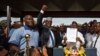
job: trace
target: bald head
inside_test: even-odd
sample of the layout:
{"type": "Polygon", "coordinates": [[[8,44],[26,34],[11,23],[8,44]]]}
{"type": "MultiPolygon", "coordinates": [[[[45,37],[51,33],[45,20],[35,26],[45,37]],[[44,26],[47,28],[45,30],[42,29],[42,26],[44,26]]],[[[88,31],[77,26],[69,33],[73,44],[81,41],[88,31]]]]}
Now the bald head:
{"type": "Polygon", "coordinates": [[[34,24],[34,20],[32,16],[33,15],[26,15],[23,20],[24,20],[25,24],[26,25],[30,27],[34,27],[35,23],[34,24]]]}
{"type": "Polygon", "coordinates": [[[33,18],[32,15],[27,15],[22,19],[24,20],[28,18],[33,18]]]}

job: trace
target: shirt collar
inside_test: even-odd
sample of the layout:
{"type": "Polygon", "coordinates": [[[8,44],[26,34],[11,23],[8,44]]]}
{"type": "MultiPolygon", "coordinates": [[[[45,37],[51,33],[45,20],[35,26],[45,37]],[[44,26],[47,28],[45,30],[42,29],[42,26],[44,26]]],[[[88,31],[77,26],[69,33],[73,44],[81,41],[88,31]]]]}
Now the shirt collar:
{"type": "Polygon", "coordinates": [[[29,27],[26,25],[24,25],[24,28],[27,30],[31,30],[30,27],[29,27]]]}
{"type": "Polygon", "coordinates": [[[24,28],[27,30],[37,31],[35,27],[31,29],[29,29],[31,28],[26,25],[24,25],[24,28]]]}

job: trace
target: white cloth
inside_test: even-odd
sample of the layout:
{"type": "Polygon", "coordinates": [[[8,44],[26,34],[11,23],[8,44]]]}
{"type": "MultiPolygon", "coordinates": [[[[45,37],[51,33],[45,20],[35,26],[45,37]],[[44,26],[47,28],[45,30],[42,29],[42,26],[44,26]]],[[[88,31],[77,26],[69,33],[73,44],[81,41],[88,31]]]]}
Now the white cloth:
{"type": "Polygon", "coordinates": [[[92,40],[92,39],[95,35],[96,34],[87,33],[85,36],[86,42],[87,40],[86,47],[87,48],[91,48],[92,40]]]}
{"type": "MultiPolygon", "coordinates": [[[[85,42],[83,35],[83,34],[78,31],[77,33],[77,37],[79,37],[82,42],[83,45],[85,42]]],[[[62,40],[62,44],[64,41],[65,40],[62,40]]],[[[67,40],[66,43],[68,42],[67,40]]],[[[65,36],[66,38],[66,35],[65,36]]]]}
{"type": "MultiPolygon", "coordinates": [[[[97,48],[97,56],[100,56],[100,35],[96,43],[95,48],[97,48]]],[[[96,36],[92,38],[93,42],[93,45],[91,46],[94,46],[97,36],[96,36]]]]}

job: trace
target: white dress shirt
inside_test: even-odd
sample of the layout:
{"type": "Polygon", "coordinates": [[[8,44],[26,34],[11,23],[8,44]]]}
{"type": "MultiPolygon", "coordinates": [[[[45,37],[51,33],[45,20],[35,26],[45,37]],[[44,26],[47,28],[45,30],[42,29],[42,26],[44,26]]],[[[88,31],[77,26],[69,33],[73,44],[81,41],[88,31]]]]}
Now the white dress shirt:
{"type": "Polygon", "coordinates": [[[49,40],[47,46],[47,47],[52,48],[53,48],[55,44],[55,39],[54,34],[51,29],[50,32],[52,36],[52,38],[50,35],[49,40]],[[52,39],[53,37],[54,45],[53,44],[51,37],[52,39]]]}
{"type": "Polygon", "coordinates": [[[87,48],[91,48],[92,40],[92,39],[96,34],[87,33],[85,36],[86,42],[87,40],[86,47],[87,48]]]}
{"type": "MultiPolygon", "coordinates": [[[[97,48],[97,56],[100,56],[100,35],[96,43],[95,48],[97,48]]],[[[92,48],[93,47],[94,47],[95,42],[97,38],[97,36],[96,36],[92,38],[93,42],[92,48]]]]}

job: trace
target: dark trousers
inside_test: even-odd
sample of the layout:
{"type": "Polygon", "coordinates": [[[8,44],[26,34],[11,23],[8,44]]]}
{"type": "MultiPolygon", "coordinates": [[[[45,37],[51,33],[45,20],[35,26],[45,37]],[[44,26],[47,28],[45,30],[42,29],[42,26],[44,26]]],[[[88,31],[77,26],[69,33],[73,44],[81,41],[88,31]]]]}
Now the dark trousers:
{"type": "Polygon", "coordinates": [[[48,48],[47,46],[47,50],[48,56],[53,56],[53,48],[48,48]]]}

